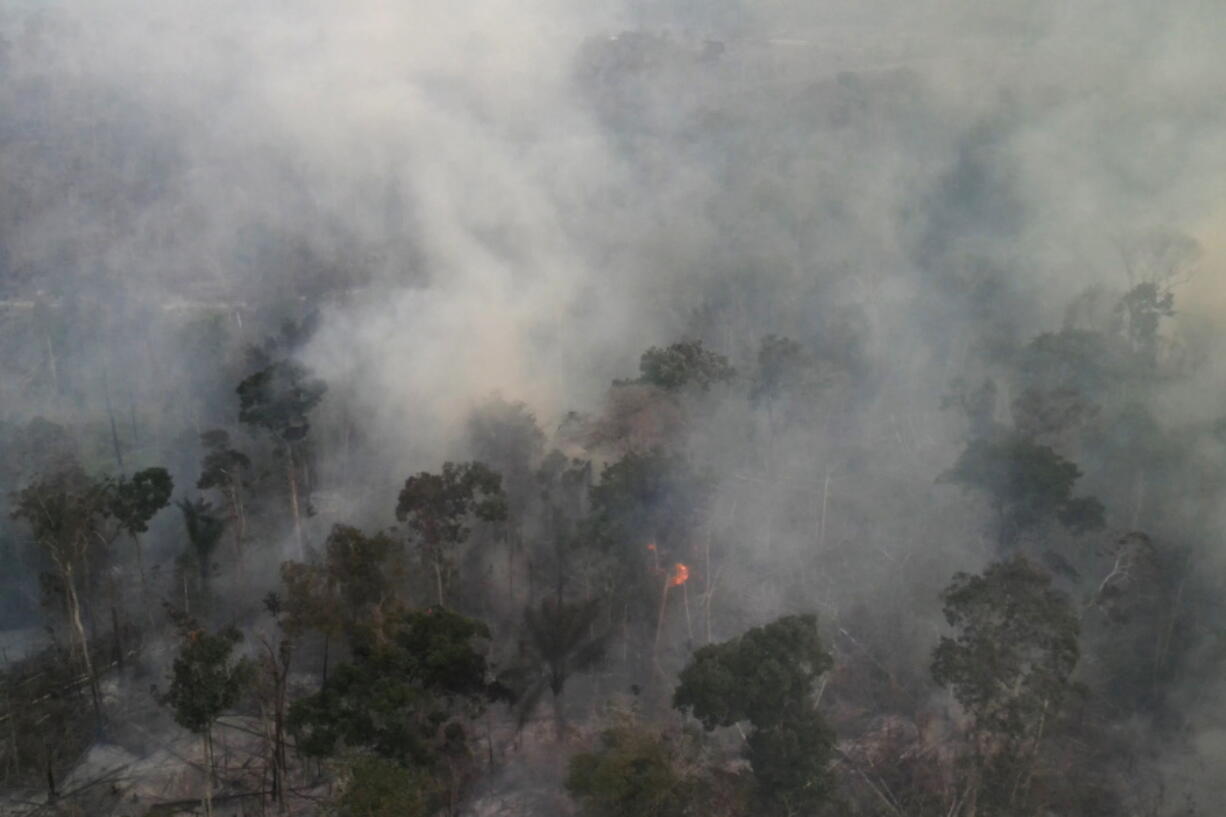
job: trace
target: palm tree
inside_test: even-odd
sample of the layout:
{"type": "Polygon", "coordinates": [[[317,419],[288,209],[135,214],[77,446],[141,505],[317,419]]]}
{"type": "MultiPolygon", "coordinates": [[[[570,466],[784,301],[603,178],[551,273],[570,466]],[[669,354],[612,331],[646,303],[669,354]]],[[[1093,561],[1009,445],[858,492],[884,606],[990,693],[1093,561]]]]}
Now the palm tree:
{"type": "Polygon", "coordinates": [[[214,512],[212,504],[205,500],[199,498],[195,500],[183,499],[175,503],[183,515],[185,530],[189,541],[190,549],[185,555],[185,561],[194,563],[198,569],[202,595],[207,597],[212,564],[211,557],[221,538],[225,527],[225,520],[214,512]]]}
{"type": "Polygon", "coordinates": [[[565,717],[561,699],[566,682],[573,674],[590,668],[603,657],[609,634],[595,631],[594,626],[600,610],[599,599],[573,603],[548,598],[536,608],[528,606],[524,613],[523,663],[515,672],[522,684],[519,702],[519,724],[521,728],[534,710],[547,689],[551,691],[557,736],[560,740],[565,730],[565,717]]]}

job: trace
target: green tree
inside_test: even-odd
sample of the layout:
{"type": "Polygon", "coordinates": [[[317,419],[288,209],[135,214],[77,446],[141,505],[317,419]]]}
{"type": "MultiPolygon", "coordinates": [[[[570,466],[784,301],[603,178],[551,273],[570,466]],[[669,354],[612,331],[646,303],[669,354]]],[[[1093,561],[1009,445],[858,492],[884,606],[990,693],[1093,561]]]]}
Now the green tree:
{"type": "Polygon", "coordinates": [[[235,548],[235,554],[241,563],[243,556],[243,545],[246,529],[246,515],[243,498],[246,473],[250,471],[251,465],[250,459],[243,453],[231,447],[228,432],[219,429],[204,432],[201,436],[201,441],[206,451],[197,485],[198,490],[216,490],[221,494],[226,508],[235,548]]]}
{"type": "Polygon", "coordinates": [[[439,761],[439,755],[462,750],[466,742],[463,727],[466,718],[477,715],[494,693],[486,681],[487,664],[478,642],[489,638],[488,629],[480,622],[437,607],[403,613],[389,640],[357,645],[352,662],[340,664],[319,693],[296,701],[290,708],[289,726],[303,752],[313,756],[331,756],[343,749],[365,748],[380,756],[406,764],[430,766],[439,761]]]}
{"type": "Polygon", "coordinates": [[[323,680],[326,681],[329,646],[334,637],[345,634],[351,646],[386,637],[385,629],[403,607],[402,589],[405,578],[402,543],[382,532],[369,535],[354,527],[336,524],[326,540],[322,563],[284,562],[280,568],[285,589],[285,626],[296,637],[308,630],[315,630],[324,636],[323,680]]]}
{"type": "Polygon", "coordinates": [[[447,587],[455,570],[454,553],[468,538],[472,519],[488,522],[503,521],[508,514],[501,476],[482,463],[474,462],[458,464],[447,462],[439,474],[422,472],[408,478],[398,497],[396,516],[399,521],[406,522],[424,562],[429,565],[435,576],[437,604],[445,604],[447,587]]]}
{"type": "Polygon", "coordinates": [[[679,817],[692,813],[688,808],[697,793],[694,784],[676,765],[676,747],[660,734],[629,725],[623,725],[604,732],[597,751],[577,754],[571,759],[565,785],[569,793],[579,801],[583,817],[679,817]]]}
{"type": "Polygon", "coordinates": [[[437,804],[445,799],[446,793],[440,790],[438,780],[425,769],[405,766],[379,757],[366,755],[357,757],[347,765],[341,781],[342,789],[329,813],[339,817],[430,817],[437,813],[437,804]]]}
{"type": "Polygon", "coordinates": [[[170,613],[179,631],[180,645],[173,663],[170,687],[158,700],[162,705],[170,707],[179,725],[200,736],[208,770],[206,777],[205,800],[206,813],[212,815],[212,789],[216,768],[213,746],[213,729],[218,717],[237,703],[252,674],[252,666],[247,658],[233,658],[234,647],[243,639],[241,633],[233,626],[216,633],[209,633],[188,615],[171,609],[170,613]]]}
{"type": "Polygon", "coordinates": [[[642,354],[640,361],[640,381],[668,391],[675,391],[687,386],[693,386],[705,392],[714,384],[730,382],[735,376],[736,372],[725,357],[705,348],[701,341],[682,341],[663,348],[652,347],[642,354]]]}
{"type": "Polygon", "coordinates": [[[327,384],[312,375],[309,369],[291,360],[284,360],[269,365],[244,379],[236,389],[240,402],[239,421],[264,430],[281,446],[285,459],[287,480],[295,532],[300,551],[305,548],[301,524],[301,466],[297,452],[309,433],[310,425],[308,416],[327,392],[327,384]]]}
{"type": "Polygon", "coordinates": [[[308,631],[319,632],[323,638],[323,653],[321,669],[321,684],[326,684],[328,679],[328,665],[331,641],[343,632],[345,623],[339,597],[325,567],[321,564],[287,561],[282,563],[280,571],[282,584],[285,590],[284,598],[279,600],[284,613],[283,624],[290,638],[299,639],[308,631]]]}
{"type": "Polygon", "coordinates": [[[674,696],[674,707],[697,718],[707,730],[748,722],[753,729],[747,738],[746,753],[755,777],[755,796],[763,813],[775,815],[811,814],[831,800],[833,784],[828,769],[834,739],[813,702],[818,680],[834,663],[822,646],[815,615],[786,616],[729,641],[700,647],[682,672],[674,696]]]}
{"type": "Polygon", "coordinates": [[[1051,587],[1051,578],[1022,556],[991,564],[981,575],[956,574],[942,594],[945,618],[957,635],[943,637],[933,653],[932,674],[937,683],[948,688],[973,721],[969,762],[968,795],[985,815],[1023,814],[1034,776],[1041,741],[1071,688],[1070,676],[1079,658],[1079,622],[1068,596],[1051,587]]]}
{"type": "Polygon", "coordinates": [[[1104,508],[1094,497],[1074,497],[1072,491],[1081,474],[1079,468],[1049,447],[1017,435],[1002,438],[973,440],[952,467],[941,479],[984,494],[988,497],[995,515],[998,540],[1003,545],[1013,545],[1024,534],[1046,522],[1055,521],[1074,533],[1083,533],[1102,528],[1104,524],[1104,508]]]}
{"type": "Polygon", "coordinates": [[[166,468],[154,467],[137,472],[128,478],[121,478],[115,485],[110,511],[118,522],[121,529],[133,539],[143,598],[146,591],[146,584],[140,535],[147,532],[149,522],[160,510],[168,505],[173,492],[173,481],[166,468]]]}
{"type": "Polygon", "coordinates": [[[110,561],[110,548],[120,530],[111,523],[111,509],[114,498],[114,483],[107,479],[93,479],[75,465],[34,481],[15,496],[13,517],[29,524],[36,545],[51,565],[54,583],[64,594],[65,612],[74,636],[74,645],[88,678],[97,720],[101,726],[101,700],[84,621],[88,614],[87,601],[110,561]]]}

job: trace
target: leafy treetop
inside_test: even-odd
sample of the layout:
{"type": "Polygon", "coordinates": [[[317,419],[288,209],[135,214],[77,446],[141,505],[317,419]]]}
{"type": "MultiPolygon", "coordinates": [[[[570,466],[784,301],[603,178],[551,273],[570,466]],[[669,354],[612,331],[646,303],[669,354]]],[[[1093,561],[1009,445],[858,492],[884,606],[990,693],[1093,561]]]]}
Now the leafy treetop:
{"type": "Polygon", "coordinates": [[[724,356],[706,349],[700,341],[682,341],[663,348],[651,347],[641,356],[640,365],[641,381],[671,392],[692,384],[705,392],[715,383],[729,382],[735,375],[735,370],[724,356]]]}
{"type": "Polygon", "coordinates": [[[971,442],[951,469],[941,479],[987,495],[997,516],[999,538],[1002,544],[1012,544],[1022,534],[1048,520],[1055,520],[1074,533],[1086,533],[1104,526],[1104,507],[1094,497],[1074,497],[1072,492],[1081,470],[1049,447],[1015,435],[996,439],[979,439],[971,442]]]}
{"type": "Polygon", "coordinates": [[[309,430],[308,414],[320,402],[327,390],[327,384],[312,375],[309,369],[291,359],[271,364],[244,379],[237,388],[240,404],[239,422],[262,428],[282,441],[291,442],[303,439],[309,430]]]}
{"type": "Polygon", "coordinates": [[[832,659],[822,646],[815,615],[786,616],[764,626],[755,628],[730,641],[705,646],[696,651],[681,675],[674,697],[676,707],[697,717],[708,730],[747,721],[759,728],[773,727],[792,717],[806,706],[820,676],[833,666],[832,659]]]}

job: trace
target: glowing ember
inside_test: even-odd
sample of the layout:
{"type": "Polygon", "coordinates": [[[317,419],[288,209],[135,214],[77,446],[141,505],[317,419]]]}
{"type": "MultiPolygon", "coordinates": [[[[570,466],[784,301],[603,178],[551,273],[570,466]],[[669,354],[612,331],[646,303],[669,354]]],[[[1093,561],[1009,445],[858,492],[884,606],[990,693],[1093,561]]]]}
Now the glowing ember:
{"type": "Polygon", "coordinates": [[[685,565],[681,563],[676,563],[673,573],[669,581],[669,587],[675,587],[683,584],[689,579],[689,568],[685,565]]]}

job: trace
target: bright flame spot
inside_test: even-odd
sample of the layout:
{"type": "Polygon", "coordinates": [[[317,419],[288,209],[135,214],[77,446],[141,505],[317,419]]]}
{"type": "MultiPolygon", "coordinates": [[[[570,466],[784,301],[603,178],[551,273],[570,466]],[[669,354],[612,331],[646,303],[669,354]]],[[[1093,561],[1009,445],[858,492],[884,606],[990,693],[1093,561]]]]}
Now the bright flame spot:
{"type": "Polygon", "coordinates": [[[646,546],[647,550],[654,552],[655,550],[656,552],[656,546],[654,543],[650,543],[646,546]]]}
{"type": "Polygon", "coordinates": [[[685,565],[681,563],[676,563],[673,573],[669,581],[669,587],[675,587],[683,584],[689,579],[689,568],[685,565]]]}

